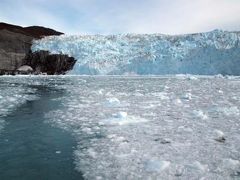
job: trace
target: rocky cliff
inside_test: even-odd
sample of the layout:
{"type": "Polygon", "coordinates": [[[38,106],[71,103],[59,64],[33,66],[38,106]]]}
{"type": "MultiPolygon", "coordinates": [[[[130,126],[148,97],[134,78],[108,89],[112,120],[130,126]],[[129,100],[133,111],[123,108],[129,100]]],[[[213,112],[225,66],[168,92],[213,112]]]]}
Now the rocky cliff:
{"type": "Polygon", "coordinates": [[[33,68],[33,69],[36,74],[40,74],[42,72],[49,74],[49,75],[64,74],[68,71],[70,67],[73,67],[76,61],[73,57],[69,57],[68,55],[60,54],[51,54],[47,51],[39,51],[32,53],[33,52],[28,53],[26,57],[23,62],[24,64],[29,66],[33,68]]]}
{"type": "Polygon", "coordinates": [[[26,27],[22,27],[8,24],[4,23],[0,23],[0,74],[14,74],[18,68],[24,65],[31,65],[35,73],[59,74],[63,74],[67,71],[73,68],[75,62],[74,58],[65,55],[59,54],[51,55],[47,52],[39,52],[31,53],[32,40],[41,39],[42,37],[54,35],[59,35],[64,34],[48,28],[36,26],[26,27]]]}

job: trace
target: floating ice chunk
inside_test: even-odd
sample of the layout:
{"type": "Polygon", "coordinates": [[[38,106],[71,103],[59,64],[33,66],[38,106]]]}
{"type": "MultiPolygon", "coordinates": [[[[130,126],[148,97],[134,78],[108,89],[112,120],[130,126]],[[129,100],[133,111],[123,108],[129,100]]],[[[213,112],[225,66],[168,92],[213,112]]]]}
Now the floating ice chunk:
{"type": "Polygon", "coordinates": [[[223,167],[227,169],[238,170],[236,169],[240,168],[240,161],[238,160],[228,159],[224,159],[222,163],[223,163],[223,167]]]}
{"type": "Polygon", "coordinates": [[[113,117],[123,119],[127,118],[127,112],[118,112],[117,114],[113,114],[113,117]]]}
{"type": "Polygon", "coordinates": [[[177,99],[173,100],[173,102],[174,104],[179,106],[182,105],[182,101],[180,99],[177,99]]]}
{"type": "Polygon", "coordinates": [[[161,144],[167,144],[171,143],[171,139],[165,138],[161,140],[161,144]]]}
{"type": "Polygon", "coordinates": [[[213,77],[218,78],[224,79],[223,78],[225,77],[221,74],[218,74],[213,77]]]}
{"type": "Polygon", "coordinates": [[[141,94],[143,93],[137,92],[133,95],[141,97],[145,95],[141,94]]]}
{"type": "Polygon", "coordinates": [[[92,133],[91,128],[86,127],[82,129],[82,131],[88,134],[93,134],[93,131],[92,133]]]}
{"type": "Polygon", "coordinates": [[[208,170],[208,165],[200,163],[199,161],[194,161],[196,162],[192,162],[194,163],[190,165],[189,164],[190,168],[194,169],[198,171],[204,172],[208,170]]]}
{"type": "Polygon", "coordinates": [[[156,105],[152,104],[150,104],[146,106],[142,106],[144,107],[142,108],[149,109],[156,107],[156,105]]]}
{"type": "Polygon", "coordinates": [[[110,139],[113,141],[118,142],[127,142],[129,141],[125,138],[121,136],[119,137],[115,137],[114,139],[110,139]]]}
{"type": "Polygon", "coordinates": [[[199,79],[195,76],[191,75],[189,75],[187,79],[190,80],[197,80],[199,79]]]}
{"type": "Polygon", "coordinates": [[[157,93],[151,93],[155,96],[156,96],[161,100],[168,100],[169,98],[167,93],[165,92],[159,92],[157,93]]]}
{"type": "Polygon", "coordinates": [[[168,161],[151,160],[150,160],[146,162],[145,165],[145,170],[148,172],[155,172],[159,173],[168,168],[169,168],[169,167],[171,163],[168,161]]]}
{"type": "Polygon", "coordinates": [[[104,179],[100,176],[96,176],[96,180],[101,180],[104,179]]]}
{"type": "Polygon", "coordinates": [[[97,157],[97,153],[93,148],[89,148],[87,151],[89,156],[93,158],[96,158],[97,157]]]}
{"type": "Polygon", "coordinates": [[[214,130],[213,135],[214,135],[214,139],[219,142],[225,142],[226,138],[225,140],[225,136],[223,132],[219,130],[214,130]]]}
{"type": "Polygon", "coordinates": [[[118,137],[117,136],[116,141],[120,141],[119,142],[126,140],[125,139],[124,137],[118,137]]]}
{"type": "Polygon", "coordinates": [[[227,107],[218,109],[221,111],[219,112],[223,112],[226,116],[232,116],[230,115],[236,116],[240,115],[240,111],[239,111],[238,107],[235,106],[231,107],[227,107]]]}
{"type": "Polygon", "coordinates": [[[180,165],[177,165],[176,168],[175,176],[182,176],[183,175],[185,170],[184,166],[180,165]]]}
{"type": "Polygon", "coordinates": [[[107,98],[105,104],[105,105],[110,107],[119,106],[120,105],[120,101],[116,98],[114,97],[112,98],[107,98]]]}
{"type": "Polygon", "coordinates": [[[108,124],[117,125],[124,125],[134,123],[138,123],[145,122],[148,120],[139,117],[131,116],[128,115],[127,112],[120,112],[115,114],[114,115],[113,113],[112,118],[107,119],[103,120],[101,124],[104,125],[108,124]]]}
{"type": "Polygon", "coordinates": [[[171,143],[171,139],[165,138],[155,138],[154,141],[160,141],[161,144],[167,144],[171,143]]]}
{"type": "Polygon", "coordinates": [[[61,151],[56,151],[55,153],[57,154],[61,154],[61,151]]]}
{"type": "Polygon", "coordinates": [[[114,134],[109,134],[111,135],[107,135],[107,138],[112,139],[116,137],[118,135],[114,134]]]}
{"type": "Polygon", "coordinates": [[[187,100],[191,100],[192,98],[192,94],[191,93],[187,93],[183,95],[182,98],[183,99],[187,100]]]}
{"type": "Polygon", "coordinates": [[[170,87],[166,85],[164,86],[164,90],[166,90],[170,89],[170,87]]]}
{"type": "Polygon", "coordinates": [[[208,119],[208,116],[201,110],[194,110],[193,113],[196,117],[203,119],[203,120],[208,119]]]}
{"type": "Polygon", "coordinates": [[[105,90],[101,89],[96,92],[100,95],[102,95],[104,91],[105,90]]]}

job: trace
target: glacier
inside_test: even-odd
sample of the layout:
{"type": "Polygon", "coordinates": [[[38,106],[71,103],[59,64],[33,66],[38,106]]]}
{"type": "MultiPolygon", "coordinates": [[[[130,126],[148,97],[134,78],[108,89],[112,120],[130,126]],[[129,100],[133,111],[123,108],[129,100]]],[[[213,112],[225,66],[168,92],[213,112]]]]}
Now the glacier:
{"type": "Polygon", "coordinates": [[[103,75],[132,75],[136,74],[143,75],[188,74],[209,75],[214,75],[218,74],[227,75],[240,75],[240,32],[231,32],[219,30],[215,30],[210,32],[192,34],[178,35],[148,34],[141,34],[99,35],[66,35],[46,37],[42,39],[33,41],[32,51],[47,50],[53,53],[60,53],[67,54],[74,57],[78,60],[70,74],[103,75]]]}

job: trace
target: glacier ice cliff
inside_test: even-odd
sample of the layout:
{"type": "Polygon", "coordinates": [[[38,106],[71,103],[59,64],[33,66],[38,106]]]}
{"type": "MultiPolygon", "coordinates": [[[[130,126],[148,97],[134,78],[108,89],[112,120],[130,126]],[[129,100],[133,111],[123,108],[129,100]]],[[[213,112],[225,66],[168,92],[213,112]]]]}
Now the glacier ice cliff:
{"type": "Polygon", "coordinates": [[[140,35],[136,34],[114,35],[73,35],[51,36],[35,41],[32,46],[32,51],[46,50],[52,53],[60,53],[67,54],[76,58],[77,62],[72,70],[71,74],[97,74],[104,75],[109,74],[113,75],[126,74],[139,74],[143,75],[148,74],[160,75],[165,74],[189,74],[212,75],[216,74],[231,75],[240,75],[240,32],[230,32],[219,30],[215,30],[210,32],[184,35],[178,35],[146,34],[140,35]]]}

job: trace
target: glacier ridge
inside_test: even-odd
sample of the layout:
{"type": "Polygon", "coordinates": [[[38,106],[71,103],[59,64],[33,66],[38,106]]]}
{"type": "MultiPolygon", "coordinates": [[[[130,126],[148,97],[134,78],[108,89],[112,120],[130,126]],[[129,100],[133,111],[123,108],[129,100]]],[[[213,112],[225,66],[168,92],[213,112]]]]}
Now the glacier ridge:
{"type": "Polygon", "coordinates": [[[127,75],[131,74],[148,75],[181,74],[188,74],[211,75],[219,74],[228,75],[240,75],[240,32],[231,32],[219,30],[215,30],[210,32],[193,34],[179,35],[145,34],[97,35],[72,35],[50,36],[33,42],[32,51],[46,50],[52,53],[59,53],[68,54],[78,60],[70,74],[105,75],[127,75]]]}

